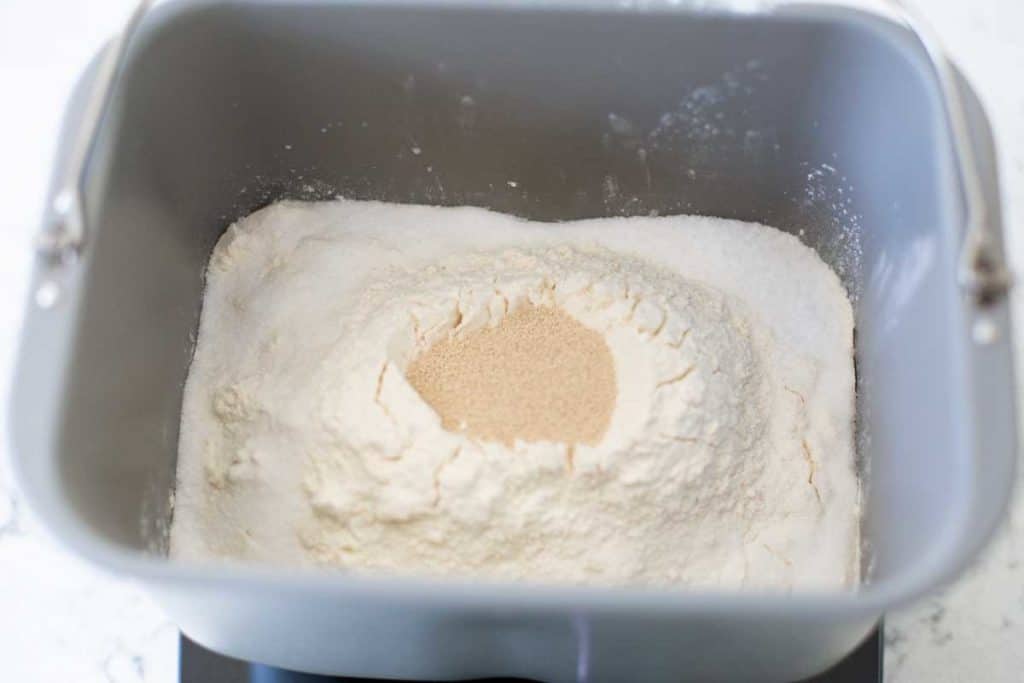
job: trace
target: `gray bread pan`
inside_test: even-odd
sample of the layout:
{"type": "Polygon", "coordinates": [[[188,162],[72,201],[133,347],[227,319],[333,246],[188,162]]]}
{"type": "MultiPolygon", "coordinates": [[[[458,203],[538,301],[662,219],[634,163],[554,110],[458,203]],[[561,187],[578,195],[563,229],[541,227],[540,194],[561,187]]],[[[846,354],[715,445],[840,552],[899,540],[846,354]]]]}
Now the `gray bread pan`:
{"type": "Polygon", "coordinates": [[[557,681],[792,680],[821,671],[855,647],[884,613],[951,579],[968,565],[1000,519],[1009,495],[1016,451],[1014,378],[995,160],[985,116],[972,92],[927,37],[899,21],[849,10],[805,6],[748,14],[582,3],[179,1],[151,8],[83,74],[68,108],[25,321],[13,402],[14,468],[27,498],[57,537],[91,562],[141,582],[192,640],[231,656],[314,673],[440,680],[502,675],[557,681]],[[515,585],[292,572],[260,566],[183,566],[166,558],[181,400],[201,306],[204,268],[213,245],[229,223],[276,199],[338,196],[398,202],[481,206],[547,222],[601,216],[691,213],[763,222],[797,234],[840,273],[855,302],[859,466],[864,478],[865,586],[846,594],[780,594],[515,585]]]}

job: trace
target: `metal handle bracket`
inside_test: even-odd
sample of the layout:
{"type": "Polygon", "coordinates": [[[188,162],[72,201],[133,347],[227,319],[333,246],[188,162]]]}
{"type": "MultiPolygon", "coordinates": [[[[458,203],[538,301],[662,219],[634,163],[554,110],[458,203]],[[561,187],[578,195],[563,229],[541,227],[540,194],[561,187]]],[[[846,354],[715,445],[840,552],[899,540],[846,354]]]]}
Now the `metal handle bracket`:
{"type": "Polygon", "coordinates": [[[958,265],[958,280],[965,292],[979,307],[988,307],[1006,298],[1012,283],[1012,277],[998,243],[983,185],[982,177],[965,107],[954,69],[941,42],[929,24],[904,0],[887,0],[887,4],[922,44],[935,71],[953,138],[954,152],[958,161],[964,192],[966,220],[958,265]]]}
{"type": "Polygon", "coordinates": [[[87,97],[78,127],[70,144],[70,151],[60,177],[57,190],[48,209],[48,218],[35,241],[37,252],[52,263],[63,263],[74,260],[80,252],[87,238],[82,190],[85,170],[100,125],[107,109],[116,79],[125,57],[127,47],[153,0],[141,0],[120,33],[106,49],[87,97]]]}

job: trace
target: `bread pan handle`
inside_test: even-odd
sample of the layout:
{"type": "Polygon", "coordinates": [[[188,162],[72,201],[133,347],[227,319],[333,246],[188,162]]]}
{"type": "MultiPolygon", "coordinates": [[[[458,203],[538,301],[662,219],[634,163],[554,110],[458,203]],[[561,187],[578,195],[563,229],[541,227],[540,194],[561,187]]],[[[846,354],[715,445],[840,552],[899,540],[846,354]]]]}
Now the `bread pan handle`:
{"type": "Polygon", "coordinates": [[[1006,297],[1011,285],[1011,278],[999,240],[997,216],[985,191],[985,171],[981,164],[966,105],[962,81],[934,31],[918,11],[914,10],[905,0],[887,0],[887,4],[901,21],[913,32],[924,48],[935,71],[952,135],[954,149],[963,186],[966,222],[958,266],[958,278],[963,289],[981,307],[988,307],[1006,297]]]}
{"type": "Polygon", "coordinates": [[[52,264],[66,263],[75,260],[84,245],[87,236],[84,216],[82,192],[83,178],[96,135],[108,106],[113,88],[125,57],[127,46],[153,1],[141,0],[131,15],[123,29],[105,49],[84,105],[77,129],[72,134],[64,166],[58,172],[57,190],[53,195],[48,211],[49,218],[36,238],[36,247],[38,254],[52,264]]]}

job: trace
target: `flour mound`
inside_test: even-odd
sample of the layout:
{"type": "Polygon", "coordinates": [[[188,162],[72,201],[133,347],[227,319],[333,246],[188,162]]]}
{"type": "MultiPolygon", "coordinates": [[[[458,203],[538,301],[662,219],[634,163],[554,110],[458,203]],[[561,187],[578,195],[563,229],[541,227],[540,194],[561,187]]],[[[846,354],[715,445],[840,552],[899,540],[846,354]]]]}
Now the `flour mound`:
{"type": "Polygon", "coordinates": [[[349,329],[311,378],[307,391],[331,397],[322,406],[318,427],[333,449],[313,459],[307,480],[310,499],[321,522],[304,539],[322,562],[346,566],[466,573],[491,565],[502,577],[618,581],[683,581],[698,564],[691,559],[722,543],[722,531],[751,525],[760,511],[756,499],[735,500],[735,492],[753,491],[765,463],[757,445],[764,440],[769,410],[763,369],[751,328],[738,306],[719,293],[634,259],[601,249],[558,248],[461,253],[412,273],[394,269],[368,284],[349,329]],[[518,441],[509,447],[447,430],[404,375],[412,359],[443,339],[500,324],[504,317],[526,305],[559,308],[605,337],[614,359],[619,394],[607,433],[597,445],[518,441]],[[346,377],[344,384],[317,388],[320,378],[346,377]]]}
{"type": "Polygon", "coordinates": [[[590,221],[549,228],[482,211],[339,202],[271,207],[234,226],[215,249],[197,352],[187,387],[172,554],[182,557],[237,557],[373,571],[600,584],[841,587],[857,583],[858,487],[852,468],[852,373],[849,304],[833,273],[795,239],[762,226],[690,218],[590,221]],[[409,381],[410,367],[433,347],[468,339],[532,309],[566,316],[603,338],[614,364],[615,403],[600,438],[586,442],[482,437],[445,422],[409,381]],[[432,241],[409,241],[429,224],[432,241]]]}

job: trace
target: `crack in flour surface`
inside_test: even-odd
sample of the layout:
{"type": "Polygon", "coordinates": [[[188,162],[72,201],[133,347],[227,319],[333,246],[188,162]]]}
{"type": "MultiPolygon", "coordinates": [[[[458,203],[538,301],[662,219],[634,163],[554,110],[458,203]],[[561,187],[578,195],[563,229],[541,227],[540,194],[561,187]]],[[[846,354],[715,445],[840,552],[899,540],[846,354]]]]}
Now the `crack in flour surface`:
{"type": "Polygon", "coordinates": [[[853,467],[852,309],[836,274],[794,237],[757,224],[697,217],[618,218],[545,225],[473,208],[441,208],[342,200],[316,203],[280,202],[233,224],[213,251],[196,351],[185,389],[171,555],[190,561],[237,560],[344,568],[362,573],[419,574],[571,583],[839,589],[858,583],[859,486],[853,467]]]}

